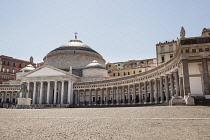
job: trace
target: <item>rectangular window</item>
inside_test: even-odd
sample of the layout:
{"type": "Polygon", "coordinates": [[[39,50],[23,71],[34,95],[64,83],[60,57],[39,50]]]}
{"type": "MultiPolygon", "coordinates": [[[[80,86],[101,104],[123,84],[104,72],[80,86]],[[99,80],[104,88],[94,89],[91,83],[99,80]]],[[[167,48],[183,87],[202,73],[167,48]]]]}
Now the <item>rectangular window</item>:
{"type": "Polygon", "coordinates": [[[120,64],[117,65],[120,66],[120,64]]]}
{"type": "Polygon", "coordinates": [[[5,68],[4,69],[3,67],[2,72],[5,72],[5,68]]]}
{"type": "Polygon", "coordinates": [[[196,49],[192,49],[192,52],[195,53],[196,51],[196,49]]]}
{"type": "Polygon", "coordinates": [[[7,69],[7,73],[9,73],[9,69],[7,69]]]}
{"type": "Polygon", "coordinates": [[[171,44],[169,47],[169,52],[173,52],[173,46],[171,44]]]}
{"type": "Polygon", "coordinates": [[[133,71],[133,74],[135,74],[135,71],[133,71]]]}
{"type": "Polygon", "coordinates": [[[118,73],[118,76],[120,76],[120,73],[118,73]]]}
{"type": "Polygon", "coordinates": [[[165,57],[163,55],[161,58],[162,63],[165,62],[165,57]]]}
{"type": "Polygon", "coordinates": [[[12,72],[15,73],[15,72],[14,68],[12,72]]]}
{"type": "Polygon", "coordinates": [[[174,55],[170,55],[170,58],[174,57],[172,56],[174,55]]]}
{"type": "Polygon", "coordinates": [[[8,66],[10,66],[10,62],[8,62],[8,66]]]}
{"type": "Polygon", "coordinates": [[[161,53],[164,53],[165,51],[164,46],[161,46],[161,53]]]}
{"type": "Polygon", "coordinates": [[[14,62],[13,65],[14,68],[16,66],[14,62]]]}
{"type": "Polygon", "coordinates": [[[7,62],[3,61],[3,65],[6,65],[6,63],[7,62]]]}
{"type": "Polygon", "coordinates": [[[19,68],[22,68],[21,64],[19,64],[19,68]]]}

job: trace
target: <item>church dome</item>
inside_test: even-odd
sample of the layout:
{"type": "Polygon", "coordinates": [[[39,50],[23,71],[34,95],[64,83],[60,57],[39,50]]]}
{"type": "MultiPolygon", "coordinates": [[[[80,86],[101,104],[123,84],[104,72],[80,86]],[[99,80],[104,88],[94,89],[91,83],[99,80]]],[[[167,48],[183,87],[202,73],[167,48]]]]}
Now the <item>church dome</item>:
{"type": "Polygon", "coordinates": [[[44,58],[44,64],[50,65],[57,68],[68,71],[70,69],[70,65],[72,67],[73,71],[76,69],[83,69],[94,60],[96,60],[104,66],[105,66],[105,61],[101,55],[90,47],[82,42],[81,40],[78,40],[76,35],[75,34],[75,39],[71,40],[68,42],[53,50],[47,54],[44,58]]]}
{"type": "Polygon", "coordinates": [[[27,72],[31,71],[35,69],[30,63],[29,65],[28,65],[17,72],[27,72]]]}
{"type": "Polygon", "coordinates": [[[93,63],[88,64],[85,69],[97,68],[98,69],[105,69],[102,65],[95,60],[93,61],[91,62],[93,63]]]}

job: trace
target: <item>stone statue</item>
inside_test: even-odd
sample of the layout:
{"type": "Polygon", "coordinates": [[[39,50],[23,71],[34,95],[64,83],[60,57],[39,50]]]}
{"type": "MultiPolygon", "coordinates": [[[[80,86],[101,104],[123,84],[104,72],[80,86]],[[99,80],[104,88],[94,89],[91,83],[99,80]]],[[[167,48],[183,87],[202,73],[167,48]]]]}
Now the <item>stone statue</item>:
{"type": "Polygon", "coordinates": [[[27,87],[27,83],[25,82],[21,84],[20,94],[20,98],[27,98],[28,91],[27,87]],[[22,95],[22,96],[21,97],[21,95],[22,95]]]}
{"type": "Polygon", "coordinates": [[[185,38],[185,31],[184,27],[181,27],[180,36],[180,38],[185,38]]]}

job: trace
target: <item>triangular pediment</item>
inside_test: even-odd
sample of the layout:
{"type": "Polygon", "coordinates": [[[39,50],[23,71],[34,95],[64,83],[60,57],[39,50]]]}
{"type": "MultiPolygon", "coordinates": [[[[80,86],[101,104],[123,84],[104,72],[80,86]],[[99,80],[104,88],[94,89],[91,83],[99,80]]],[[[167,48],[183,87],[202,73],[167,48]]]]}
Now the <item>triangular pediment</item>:
{"type": "Polygon", "coordinates": [[[61,76],[68,75],[64,72],[61,71],[63,70],[58,70],[48,67],[43,67],[39,69],[34,71],[33,71],[30,73],[24,76],[27,77],[34,77],[49,76],[61,76]]]}

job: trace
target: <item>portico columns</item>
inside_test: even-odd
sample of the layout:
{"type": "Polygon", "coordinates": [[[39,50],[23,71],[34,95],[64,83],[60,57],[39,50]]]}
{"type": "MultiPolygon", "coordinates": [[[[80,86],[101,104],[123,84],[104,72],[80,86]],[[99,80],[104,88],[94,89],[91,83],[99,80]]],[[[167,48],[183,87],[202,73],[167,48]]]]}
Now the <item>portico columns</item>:
{"type": "Polygon", "coordinates": [[[122,88],[123,96],[123,104],[125,104],[125,89],[123,84],[122,88]]]}
{"type": "Polygon", "coordinates": [[[129,105],[131,101],[130,98],[131,100],[130,95],[130,85],[128,85],[128,95],[127,93],[128,97],[128,103],[129,105]]]}
{"type": "Polygon", "coordinates": [[[178,71],[176,71],[175,74],[175,78],[176,92],[176,96],[179,96],[179,82],[178,75],[178,71]]]}
{"type": "Polygon", "coordinates": [[[93,90],[89,89],[89,105],[91,105],[92,97],[92,91],[93,90]]]}
{"type": "Polygon", "coordinates": [[[30,82],[29,80],[27,84],[28,94],[26,94],[26,98],[28,98],[30,93],[30,82]]]}
{"type": "Polygon", "coordinates": [[[64,81],[60,81],[62,82],[61,89],[61,104],[64,104],[64,81]]]}
{"type": "MultiPolygon", "coordinates": [[[[67,102],[68,104],[72,104],[71,99],[72,101],[71,97],[72,99],[71,92],[73,87],[72,86],[72,81],[69,80],[68,83],[68,91],[67,102]]],[[[72,92],[72,94],[73,94],[73,93],[72,92]]]]}
{"type": "Polygon", "coordinates": [[[36,103],[35,99],[36,101],[36,82],[34,82],[33,95],[33,103],[34,105],[36,103]]]}
{"type": "Polygon", "coordinates": [[[56,104],[57,98],[57,81],[54,81],[54,104],[56,104]]]}
{"type": "Polygon", "coordinates": [[[142,104],[142,94],[141,83],[139,83],[139,104],[142,104]]]}
{"type": "Polygon", "coordinates": [[[50,92],[50,81],[46,82],[48,83],[47,88],[47,98],[46,103],[49,104],[49,98],[50,94],[49,96],[50,92]]]}
{"type": "Polygon", "coordinates": [[[117,100],[117,105],[119,105],[119,89],[117,85],[116,94],[117,95],[116,102],[117,100]]]}
{"type": "Polygon", "coordinates": [[[150,80],[149,83],[150,95],[150,103],[153,103],[153,89],[152,80],[150,80]]]}
{"type": "Polygon", "coordinates": [[[145,80],[144,85],[144,90],[145,98],[145,102],[143,103],[147,103],[148,101],[147,97],[148,99],[147,92],[147,82],[145,80]]]}
{"type": "Polygon", "coordinates": [[[136,104],[136,84],[134,82],[133,89],[133,94],[134,92],[133,96],[134,104],[136,104]]]}
{"type": "Polygon", "coordinates": [[[40,84],[41,84],[40,87],[40,91],[39,104],[42,104],[43,92],[43,81],[41,81],[40,84]]]}
{"type": "Polygon", "coordinates": [[[165,75],[165,90],[166,102],[170,101],[169,100],[169,92],[168,79],[168,75],[165,75]]]}
{"type": "Polygon", "coordinates": [[[170,96],[171,98],[174,94],[174,83],[173,74],[171,72],[170,77],[170,96]]]}
{"type": "Polygon", "coordinates": [[[114,87],[112,87],[112,106],[114,103],[114,87]]]}
{"type": "Polygon", "coordinates": [[[156,78],[154,82],[155,90],[154,96],[155,100],[155,103],[158,103],[158,82],[156,78]]]}
{"type": "Polygon", "coordinates": [[[163,87],[163,77],[160,77],[160,93],[161,101],[159,102],[163,103],[164,101],[163,87]]]}
{"type": "Polygon", "coordinates": [[[101,89],[101,98],[100,105],[104,104],[103,103],[104,95],[103,89],[101,89]]]}
{"type": "MultiPolygon", "coordinates": [[[[188,59],[182,59],[183,69],[183,76],[184,90],[184,94],[185,96],[189,94],[187,93],[190,93],[190,87],[189,74],[188,63],[188,59]]],[[[205,59],[202,59],[202,65],[204,61],[205,64],[205,59]]],[[[208,91],[206,92],[209,92],[209,88],[208,91]]],[[[209,87],[209,82],[208,85],[209,87]]],[[[209,80],[208,78],[207,80],[209,80]]]]}
{"type": "Polygon", "coordinates": [[[210,92],[209,87],[210,89],[209,84],[209,80],[208,67],[207,58],[202,58],[202,66],[203,74],[202,72],[203,79],[203,83],[204,87],[203,85],[204,91],[204,95],[210,95],[210,92]]]}
{"type": "Polygon", "coordinates": [[[84,92],[83,101],[84,99],[83,105],[85,105],[86,99],[86,90],[84,88],[84,92]]]}

